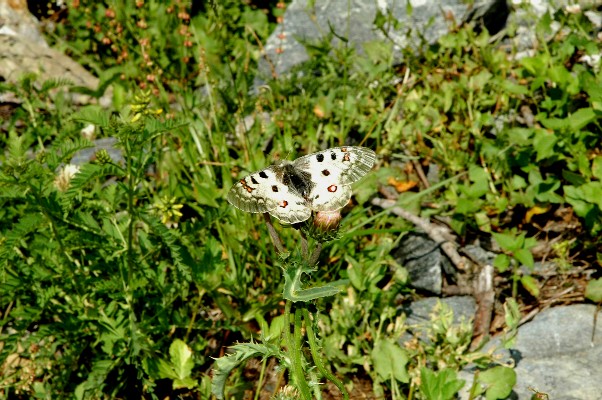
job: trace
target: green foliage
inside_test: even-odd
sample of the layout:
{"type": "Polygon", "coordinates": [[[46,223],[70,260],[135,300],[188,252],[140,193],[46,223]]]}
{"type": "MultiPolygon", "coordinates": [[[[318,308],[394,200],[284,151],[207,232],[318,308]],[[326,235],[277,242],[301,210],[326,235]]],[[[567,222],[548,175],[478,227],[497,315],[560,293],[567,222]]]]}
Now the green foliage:
{"type": "MultiPolygon", "coordinates": [[[[149,186],[143,184],[148,165],[160,163],[153,148],[157,138],[178,126],[175,122],[154,120],[144,107],[133,114],[125,113],[97,127],[115,137],[124,155],[124,164],[113,163],[110,158],[76,167],[59,167],[76,153],[91,146],[87,140],[58,139],[39,156],[33,159],[27,156],[28,134],[11,134],[8,144],[9,154],[2,164],[0,175],[2,202],[11,205],[4,210],[0,260],[4,282],[0,294],[1,303],[12,309],[2,325],[14,334],[3,334],[4,352],[18,358],[26,357],[35,343],[46,343],[47,349],[35,350],[37,363],[53,371],[52,375],[35,388],[29,384],[43,375],[42,370],[32,370],[31,375],[9,372],[5,381],[21,391],[72,392],[79,398],[97,397],[103,393],[114,396],[133,390],[138,379],[150,388],[154,386],[154,374],[131,375],[131,371],[156,362],[156,354],[172,327],[169,316],[189,314],[189,307],[183,302],[179,309],[172,306],[189,296],[192,275],[191,257],[179,236],[158,221],[147,199],[153,196],[149,186]],[[82,358],[87,361],[75,363],[82,358]]],[[[192,359],[182,360],[182,346],[175,342],[171,349],[171,362],[178,379],[174,384],[192,388],[195,380],[189,377],[192,359]]],[[[194,332],[204,329],[201,323],[194,332]]]]}
{"type": "Polygon", "coordinates": [[[499,254],[494,261],[494,265],[500,272],[504,272],[510,268],[512,269],[513,285],[513,297],[517,297],[517,283],[520,282],[529,293],[535,297],[539,296],[539,289],[535,280],[529,275],[521,275],[519,272],[519,266],[524,266],[530,270],[534,268],[534,259],[531,250],[537,243],[534,238],[526,238],[526,231],[517,235],[514,231],[510,231],[506,233],[493,233],[494,238],[504,252],[499,254]]]}
{"type": "Polygon", "coordinates": [[[309,274],[312,272],[312,268],[303,267],[301,261],[289,262],[285,268],[284,273],[285,282],[284,287],[283,297],[288,300],[295,302],[299,301],[306,302],[320,298],[335,295],[340,292],[340,289],[330,284],[317,287],[302,289],[302,283],[301,279],[303,274],[309,274]]]}
{"type": "Polygon", "coordinates": [[[508,298],[504,305],[504,310],[505,324],[503,341],[506,348],[512,348],[515,344],[518,331],[519,324],[521,320],[521,316],[518,304],[514,298],[508,298]]]}
{"type": "MultiPolygon", "coordinates": [[[[507,339],[510,345],[520,317],[518,285],[537,298],[540,283],[529,272],[536,260],[531,252],[543,226],[565,208],[577,216],[563,226],[562,243],[555,250],[563,271],[569,272],[575,253],[598,266],[602,225],[601,73],[579,59],[600,54],[590,21],[581,14],[549,14],[535,29],[541,48],[523,59],[498,49],[489,36],[461,28],[416,52],[403,50],[408,79],[400,83],[393,62],[393,46],[387,42],[364,42],[361,56],[350,46],[334,47],[329,39],[306,44],[311,60],[290,75],[269,82],[256,93],[251,90],[263,44],[282,11],[274,1],[262,9],[252,2],[191,3],[129,0],[125,2],[78,2],[56,26],[55,44],[98,74],[102,81],[95,98],[111,83],[113,104],[108,110],[95,105],[76,107],[68,93],[83,91],[64,81],[37,82],[34,75],[26,75],[16,84],[0,83],[0,94],[11,93],[21,100],[4,122],[0,156],[0,287],[3,396],[156,397],[177,389],[179,394],[208,398],[211,393],[236,396],[253,385],[257,395],[262,382],[231,372],[253,358],[273,357],[285,368],[300,370],[291,383],[308,378],[307,389],[317,394],[320,382],[334,374],[348,385],[359,374],[371,378],[375,395],[440,399],[454,398],[461,385],[456,373],[471,362],[481,368],[476,387],[489,399],[505,397],[516,381],[512,369],[489,366],[490,357],[469,350],[471,331],[467,325],[454,326],[451,311],[440,305],[422,331],[427,340],[405,340],[409,329],[398,305],[413,295],[407,287],[407,272],[395,262],[392,253],[410,224],[370,208],[369,200],[392,179],[417,180],[408,162],[438,171],[439,184],[400,195],[400,203],[417,214],[442,217],[465,239],[492,236],[503,252],[495,261],[498,274],[511,277],[513,297],[505,301],[507,339]],[[378,149],[380,168],[354,189],[354,205],[345,209],[341,234],[325,248],[316,265],[285,270],[284,280],[264,222],[225,206],[224,194],[245,169],[256,170],[270,163],[267,153],[284,159],[348,141],[378,149]],[[322,314],[301,321],[317,335],[309,349],[304,344],[299,314],[282,313],[282,292],[288,300],[315,301],[322,314]],[[232,355],[213,362],[229,344],[258,339],[262,341],[232,346],[232,355]],[[286,347],[299,348],[301,355],[294,361],[280,347],[287,334],[286,347]],[[111,148],[98,148],[98,137],[116,140],[111,148]],[[553,19],[567,29],[550,32],[553,19]],[[88,124],[95,127],[92,136],[81,133],[88,124]],[[70,165],[84,153],[88,161],[70,165]],[[135,87],[149,90],[134,97],[135,87]],[[218,373],[210,384],[210,368],[218,373]]],[[[287,248],[296,247],[294,228],[278,227],[287,248]]],[[[397,23],[391,15],[378,14],[375,23],[378,30],[397,23]]],[[[598,280],[588,283],[586,297],[599,303],[598,280]]],[[[292,398],[308,394],[286,389],[276,397],[292,398]]]]}
{"type": "Polygon", "coordinates": [[[437,373],[423,367],[420,372],[421,374],[421,380],[420,389],[427,400],[449,400],[455,397],[458,391],[464,386],[465,382],[456,378],[456,371],[449,369],[445,369],[437,373]]]}
{"type": "Polygon", "coordinates": [[[371,358],[375,372],[378,377],[378,382],[381,383],[396,381],[403,383],[409,383],[409,377],[406,365],[409,360],[407,352],[403,349],[392,339],[388,339],[380,340],[375,343],[372,351],[371,358]]]}
{"type": "Polygon", "coordinates": [[[497,366],[478,374],[476,378],[477,385],[480,385],[481,389],[478,393],[473,393],[474,396],[485,393],[485,399],[489,400],[506,399],[511,393],[513,388],[516,383],[516,372],[511,368],[503,366],[497,366]]]}
{"type": "Polygon", "coordinates": [[[158,377],[171,379],[173,383],[172,385],[173,389],[186,388],[191,389],[197,385],[197,381],[191,378],[191,374],[194,363],[191,350],[181,339],[175,339],[169,347],[169,353],[170,357],[169,361],[162,359],[159,360],[158,371],[158,377]]]}
{"type": "Polygon", "coordinates": [[[596,303],[602,303],[602,278],[598,279],[595,279],[588,282],[585,293],[585,297],[590,300],[596,303]]]}

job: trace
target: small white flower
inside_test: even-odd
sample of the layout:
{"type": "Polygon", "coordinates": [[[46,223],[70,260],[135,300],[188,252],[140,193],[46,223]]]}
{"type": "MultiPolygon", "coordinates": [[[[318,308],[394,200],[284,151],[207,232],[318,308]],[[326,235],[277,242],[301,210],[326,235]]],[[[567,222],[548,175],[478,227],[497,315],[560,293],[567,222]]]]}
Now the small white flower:
{"type": "Polygon", "coordinates": [[[88,140],[93,140],[95,137],[95,125],[91,124],[90,124],[85,127],[81,129],[80,133],[82,136],[83,137],[88,140]]]}
{"type": "Polygon", "coordinates": [[[579,4],[571,4],[573,5],[568,5],[565,7],[565,11],[568,13],[574,14],[578,14],[581,12],[581,8],[579,4]]]}
{"type": "Polygon", "coordinates": [[[54,181],[55,186],[59,191],[63,192],[67,190],[70,186],[70,182],[74,176],[78,173],[80,169],[79,166],[72,164],[68,164],[59,170],[57,175],[54,181]]]}
{"type": "Polygon", "coordinates": [[[600,68],[601,55],[599,54],[596,54],[592,55],[585,55],[579,58],[579,61],[584,63],[586,64],[597,72],[600,68]]]}

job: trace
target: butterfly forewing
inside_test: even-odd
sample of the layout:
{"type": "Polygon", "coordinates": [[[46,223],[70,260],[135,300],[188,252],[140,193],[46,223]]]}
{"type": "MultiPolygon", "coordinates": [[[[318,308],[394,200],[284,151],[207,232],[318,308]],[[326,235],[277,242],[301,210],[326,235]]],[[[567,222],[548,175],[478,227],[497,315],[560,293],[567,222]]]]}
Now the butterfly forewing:
{"type": "Polygon", "coordinates": [[[331,179],[337,179],[339,184],[345,185],[349,185],[357,181],[369,172],[375,163],[376,157],[375,152],[370,149],[362,147],[345,146],[333,148],[311,154],[297,159],[293,163],[295,167],[310,172],[314,182],[318,181],[324,177],[328,177],[331,179]]]}
{"type": "Polygon", "coordinates": [[[228,194],[227,198],[230,203],[236,207],[246,212],[259,213],[267,212],[278,207],[283,198],[288,195],[289,188],[280,181],[277,177],[277,167],[273,166],[249,175],[241,179],[233,186],[228,194]]]}
{"type": "Polygon", "coordinates": [[[351,196],[351,189],[349,185],[357,181],[370,171],[376,159],[375,153],[368,148],[347,146],[334,148],[299,158],[294,163],[295,167],[309,172],[314,186],[309,195],[310,207],[316,211],[333,211],[344,207],[348,202],[351,196]]]}

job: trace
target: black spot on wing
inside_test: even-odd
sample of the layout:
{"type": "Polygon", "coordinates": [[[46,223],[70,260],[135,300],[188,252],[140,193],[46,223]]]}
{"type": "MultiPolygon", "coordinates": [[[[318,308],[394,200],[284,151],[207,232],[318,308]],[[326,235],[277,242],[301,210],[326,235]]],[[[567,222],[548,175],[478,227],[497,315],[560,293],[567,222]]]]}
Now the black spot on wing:
{"type": "Polygon", "coordinates": [[[336,160],[337,156],[336,156],[335,152],[331,152],[331,158],[333,161],[336,160]]]}
{"type": "Polygon", "coordinates": [[[252,183],[256,185],[259,184],[256,179],[252,176],[250,178],[252,183]]]}
{"type": "Polygon", "coordinates": [[[324,158],[324,155],[321,153],[320,153],[316,155],[316,160],[319,162],[323,162],[324,158]]]}
{"type": "Polygon", "coordinates": [[[278,192],[278,187],[276,185],[272,185],[272,191],[274,192],[278,192]]]}
{"type": "Polygon", "coordinates": [[[267,179],[268,177],[268,175],[264,172],[266,171],[261,171],[260,173],[259,171],[259,176],[264,179],[267,179]]]}
{"type": "Polygon", "coordinates": [[[325,168],[322,172],[322,173],[324,176],[328,176],[330,175],[330,171],[326,169],[325,168]]]}

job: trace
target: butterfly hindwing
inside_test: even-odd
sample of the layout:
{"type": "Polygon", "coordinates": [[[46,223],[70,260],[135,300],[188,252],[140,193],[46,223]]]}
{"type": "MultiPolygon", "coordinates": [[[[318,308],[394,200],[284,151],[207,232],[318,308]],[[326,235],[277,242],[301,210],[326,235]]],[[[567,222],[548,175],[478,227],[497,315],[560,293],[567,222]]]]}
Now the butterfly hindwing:
{"type": "Polygon", "coordinates": [[[305,156],[295,160],[294,166],[311,174],[311,179],[314,185],[308,197],[313,211],[333,211],[344,207],[348,202],[351,196],[351,189],[349,185],[357,181],[370,171],[376,159],[375,153],[369,148],[347,146],[333,148],[305,156]]]}

